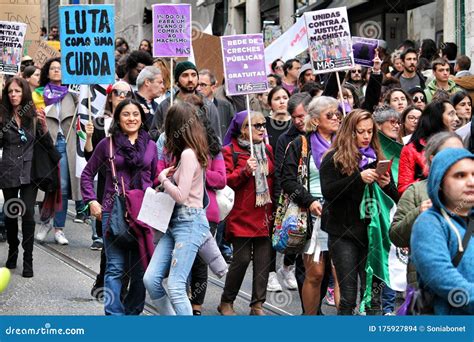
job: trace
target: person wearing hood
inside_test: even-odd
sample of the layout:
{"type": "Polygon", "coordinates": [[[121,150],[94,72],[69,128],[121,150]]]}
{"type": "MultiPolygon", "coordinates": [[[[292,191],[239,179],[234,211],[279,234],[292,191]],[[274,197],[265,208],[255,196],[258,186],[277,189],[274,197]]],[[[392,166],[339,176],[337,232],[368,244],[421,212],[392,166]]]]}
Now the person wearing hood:
{"type": "Polygon", "coordinates": [[[434,95],[438,89],[446,90],[449,94],[453,94],[461,90],[462,90],[454,81],[449,79],[450,71],[450,66],[447,60],[441,58],[437,58],[432,62],[432,66],[433,74],[436,77],[426,85],[425,93],[428,104],[432,100],[434,95]]]}
{"type": "MultiPolygon", "coordinates": [[[[431,200],[429,199],[427,191],[427,179],[411,184],[400,198],[395,215],[391,224],[390,231],[390,240],[396,247],[403,248],[409,248],[412,228],[417,217],[432,206],[431,200]]],[[[428,141],[424,150],[425,158],[429,168],[433,158],[438,152],[446,148],[463,148],[463,144],[461,138],[456,134],[452,132],[441,132],[432,136],[428,141]]],[[[418,288],[416,277],[416,270],[412,262],[409,261],[407,271],[407,284],[413,288],[418,288]]]]}
{"type": "Polygon", "coordinates": [[[433,160],[428,181],[428,194],[432,202],[432,207],[421,214],[415,222],[411,236],[411,257],[416,268],[420,287],[433,294],[433,307],[435,315],[474,315],[474,251],[472,237],[468,230],[468,226],[472,224],[472,208],[474,204],[474,155],[464,149],[456,149],[448,148],[438,153],[433,160]],[[467,244],[463,240],[467,233],[467,244]]]}
{"type": "Polygon", "coordinates": [[[311,64],[307,63],[309,64],[304,64],[299,71],[298,80],[297,82],[298,88],[301,92],[301,88],[307,83],[316,81],[316,77],[313,72],[311,64]]]}
{"type": "Polygon", "coordinates": [[[227,185],[235,191],[235,198],[234,205],[227,219],[226,232],[226,240],[233,243],[234,252],[233,259],[226,278],[224,289],[218,309],[222,315],[235,315],[233,304],[239,292],[249,264],[252,259],[253,267],[252,294],[250,304],[251,308],[250,315],[265,315],[262,306],[266,299],[267,286],[271,259],[272,243],[269,235],[273,224],[273,208],[272,197],[274,170],[273,154],[271,146],[264,143],[265,129],[266,124],[263,114],[258,112],[250,112],[250,120],[247,111],[237,113],[234,117],[224,140],[223,154],[226,168],[227,185]]]}

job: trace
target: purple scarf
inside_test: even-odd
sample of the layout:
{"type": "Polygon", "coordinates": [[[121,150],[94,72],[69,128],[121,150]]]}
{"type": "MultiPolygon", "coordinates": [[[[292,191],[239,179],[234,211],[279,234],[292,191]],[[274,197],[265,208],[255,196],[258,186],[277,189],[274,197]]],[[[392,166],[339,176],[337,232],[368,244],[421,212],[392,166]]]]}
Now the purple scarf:
{"type": "MultiPolygon", "coordinates": [[[[331,144],[331,143],[327,142],[318,132],[315,132],[311,134],[310,139],[312,156],[316,165],[316,166],[319,171],[321,164],[323,155],[329,148],[331,144]]],[[[333,140],[334,136],[334,134],[331,138],[331,142],[333,140]]]]}
{"type": "Polygon", "coordinates": [[[120,133],[113,136],[116,151],[117,154],[123,157],[128,170],[130,170],[132,175],[131,180],[130,189],[143,189],[142,182],[143,176],[143,172],[145,168],[144,162],[144,158],[148,143],[150,138],[147,132],[140,128],[138,137],[134,144],[132,145],[126,134],[120,133]]]}
{"type": "Polygon", "coordinates": [[[68,92],[68,87],[66,86],[61,86],[63,85],[58,86],[51,83],[49,83],[44,87],[43,98],[44,96],[44,101],[46,105],[47,106],[61,102],[68,92]]]}
{"type": "Polygon", "coordinates": [[[361,155],[362,156],[360,161],[359,162],[359,169],[364,171],[366,167],[373,162],[376,161],[377,157],[374,149],[370,146],[366,147],[368,148],[359,148],[359,151],[361,155]]]}
{"type": "Polygon", "coordinates": [[[237,138],[241,133],[241,127],[243,123],[243,122],[247,116],[247,111],[242,111],[240,112],[235,114],[230,124],[223,141],[223,146],[227,146],[228,145],[232,142],[232,138],[237,138]]]}

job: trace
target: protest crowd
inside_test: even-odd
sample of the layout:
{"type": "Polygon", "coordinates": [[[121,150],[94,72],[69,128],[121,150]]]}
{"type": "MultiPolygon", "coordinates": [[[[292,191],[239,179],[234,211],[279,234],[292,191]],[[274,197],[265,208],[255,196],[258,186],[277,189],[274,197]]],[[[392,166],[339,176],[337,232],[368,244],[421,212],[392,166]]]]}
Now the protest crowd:
{"type": "Polygon", "coordinates": [[[66,219],[69,199],[75,202],[75,222],[92,225],[91,249],[100,251],[100,271],[90,293],[104,304],[105,315],[141,315],[147,294],[160,315],[202,315],[209,272],[226,277],[218,312],[227,316],[237,315],[233,306],[250,263],[253,271],[249,315],[265,315],[264,305],[268,293],[287,290],[298,291],[303,315],[322,315],[321,304],[336,306],[338,315],[474,314],[474,242],[470,243],[474,222],[474,127],[471,119],[474,84],[469,57],[458,54],[456,44],[445,42],[439,50],[428,36],[420,42],[405,40],[392,52],[383,41],[366,43],[370,52],[356,54],[356,42],[342,33],[329,35],[318,33],[328,15],[312,17],[322,25],[309,24],[309,50],[290,59],[260,60],[263,70],[251,71],[256,55],[265,56],[256,37],[223,37],[225,80],[191,61],[157,57],[152,40],[129,42],[117,36],[111,44],[113,53],[73,50],[62,37],[75,29],[54,26],[49,40],[61,40],[61,57],[50,58],[40,65],[28,56],[8,62],[18,66],[18,71],[4,75],[0,113],[0,185],[4,199],[1,239],[8,251],[5,267],[14,270],[23,249],[22,277],[34,277],[34,240],[44,244],[50,232],[58,245],[69,245],[66,219]],[[96,73],[113,73],[111,82],[97,82],[96,73]],[[20,199],[23,205],[20,216],[10,214],[20,199]],[[238,85],[238,80],[247,77],[252,87],[238,85]],[[73,82],[81,74],[90,81],[73,82]]]}

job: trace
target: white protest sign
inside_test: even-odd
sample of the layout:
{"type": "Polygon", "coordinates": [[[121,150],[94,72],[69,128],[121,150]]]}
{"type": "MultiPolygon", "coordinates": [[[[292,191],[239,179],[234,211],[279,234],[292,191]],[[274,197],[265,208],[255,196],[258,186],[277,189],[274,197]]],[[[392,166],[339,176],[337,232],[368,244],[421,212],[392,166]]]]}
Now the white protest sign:
{"type": "Polygon", "coordinates": [[[20,70],[23,47],[25,35],[26,35],[27,25],[23,23],[16,22],[0,21],[0,73],[12,75],[16,75],[20,70]]]}
{"type": "Polygon", "coordinates": [[[278,59],[287,60],[293,58],[303,52],[308,48],[308,41],[306,35],[306,28],[304,18],[300,17],[293,26],[292,26],[282,35],[268,46],[264,51],[265,57],[266,73],[268,74],[272,73],[271,64],[274,60],[278,59]]]}
{"type": "Polygon", "coordinates": [[[354,67],[354,63],[352,47],[352,41],[346,7],[335,8],[305,13],[304,17],[306,22],[308,45],[313,69],[316,74],[350,69],[354,67]]]}
{"type": "Polygon", "coordinates": [[[170,195],[164,192],[158,192],[151,188],[147,188],[143,200],[138,217],[137,218],[138,220],[159,231],[166,233],[175,206],[175,202],[170,195]]]}

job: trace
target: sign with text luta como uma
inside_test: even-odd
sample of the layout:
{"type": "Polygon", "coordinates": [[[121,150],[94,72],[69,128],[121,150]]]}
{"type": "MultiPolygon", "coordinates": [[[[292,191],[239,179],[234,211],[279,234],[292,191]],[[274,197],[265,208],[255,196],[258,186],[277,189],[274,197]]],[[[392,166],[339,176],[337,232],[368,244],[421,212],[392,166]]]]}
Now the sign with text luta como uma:
{"type": "Polygon", "coordinates": [[[73,6],[63,6],[59,7],[61,52],[62,82],[65,84],[110,84],[114,83],[115,77],[114,41],[115,37],[115,28],[114,17],[115,9],[114,5],[75,5],[73,6]]]}

